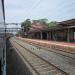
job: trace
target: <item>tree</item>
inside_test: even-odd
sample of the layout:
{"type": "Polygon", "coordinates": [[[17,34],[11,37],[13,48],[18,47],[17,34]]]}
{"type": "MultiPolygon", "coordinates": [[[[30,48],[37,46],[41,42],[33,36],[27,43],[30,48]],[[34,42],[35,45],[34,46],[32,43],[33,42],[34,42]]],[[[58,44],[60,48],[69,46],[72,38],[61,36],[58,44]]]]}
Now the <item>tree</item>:
{"type": "Polygon", "coordinates": [[[39,23],[43,25],[47,25],[48,23],[47,24],[48,19],[39,19],[37,20],[33,20],[33,23],[39,23]]]}
{"type": "Polygon", "coordinates": [[[23,23],[22,21],[21,28],[21,33],[24,37],[25,33],[27,33],[28,32],[31,26],[31,20],[30,19],[26,19],[23,23]]]}
{"type": "Polygon", "coordinates": [[[48,23],[48,21],[47,23],[48,19],[39,19],[40,23],[43,25],[47,25],[48,23]]]}
{"type": "Polygon", "coordinates": [[[30,19],[26,19],[21,25],[22,30],[23,32],[27,32],[30,28],[31,27],[31,23],[30,19]]]}
{"type": "Polygon", "coordinates": [[[32,23],[37,24],[35,23],[39,23],[39,20],[33,20],[32,23]]]}
{"type": "Polygon", "coordinates": [[[58,25],[56,21],[53,21],[48,23],[48,27],[50,27],[58,25]]]}

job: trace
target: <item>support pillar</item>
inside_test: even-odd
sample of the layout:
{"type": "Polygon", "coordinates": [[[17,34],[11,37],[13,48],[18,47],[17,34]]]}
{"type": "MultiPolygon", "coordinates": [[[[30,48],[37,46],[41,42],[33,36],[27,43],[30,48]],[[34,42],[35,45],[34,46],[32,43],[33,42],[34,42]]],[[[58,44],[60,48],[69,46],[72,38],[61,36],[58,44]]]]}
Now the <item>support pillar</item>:
{"type": "Polygon", "coordinates": [[[47,31],[47,41],[49,38],[49,33],[47,31]]]}
{"type": "Polygon", "coordinates": [[[43,38],[42,31],[41,33],[40,31],[40,35],[41,41],[43,38]]]}
{"type": "Polygon", "coordinates": [[[68,31],[67,36],[67,42],[70,42],[70,29],[68,29],[67,33],[68,31]]]}

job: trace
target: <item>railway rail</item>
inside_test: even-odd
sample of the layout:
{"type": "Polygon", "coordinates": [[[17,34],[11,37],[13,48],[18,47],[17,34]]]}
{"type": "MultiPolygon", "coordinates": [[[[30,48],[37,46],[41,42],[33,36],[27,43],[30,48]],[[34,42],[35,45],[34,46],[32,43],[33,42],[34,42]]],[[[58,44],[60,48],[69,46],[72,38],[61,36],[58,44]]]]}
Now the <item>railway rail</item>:
{"type": "Polygon", "coordinates": [[[15,40],[11,39],[10,41],[12,45],[17,51],[18,53],[19,51],[19,53],[22,57],[22,59],[23,57],[25,61],[26,60],[29,65],[30,65],[33,70],[34,72],[35,70],[35,74],[33,75],[37,74],[35,75],[70,75],[68,74],[55,66],[50,63],[42,58],[42,57],[39,56],[27,49],[17,42],[15,40]]]}

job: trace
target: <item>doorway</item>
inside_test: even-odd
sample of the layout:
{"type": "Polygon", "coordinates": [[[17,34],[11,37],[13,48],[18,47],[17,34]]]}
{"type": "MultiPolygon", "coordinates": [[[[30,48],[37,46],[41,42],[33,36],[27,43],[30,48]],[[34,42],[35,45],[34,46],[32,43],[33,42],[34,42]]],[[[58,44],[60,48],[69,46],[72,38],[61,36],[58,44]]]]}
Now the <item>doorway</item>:
{"type": "Polygon", "coordinates": [[[46,40],[47,38],[47,34],[48,33],[44,32],[41,34],[43,35],[43,39],[46,40]]]}

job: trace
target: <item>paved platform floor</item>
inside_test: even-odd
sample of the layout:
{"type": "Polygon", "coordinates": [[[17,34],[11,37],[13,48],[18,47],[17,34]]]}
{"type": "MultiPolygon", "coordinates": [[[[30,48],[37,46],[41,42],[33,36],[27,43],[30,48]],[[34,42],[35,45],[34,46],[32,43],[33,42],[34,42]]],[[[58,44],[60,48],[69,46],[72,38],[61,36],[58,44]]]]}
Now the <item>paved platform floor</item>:
{"type": "Polygon", "coordinates": [[[33,45],[37,45],[41,46],[52,49],[59,51],[57,50],[69,53],[75,54],[75,44],[71,43],[67,43],[61,42],[51,41],[41,40],[33,39],[29,39],[25,38],[17,37],[17,39],[21,40],[33,45]]]}

